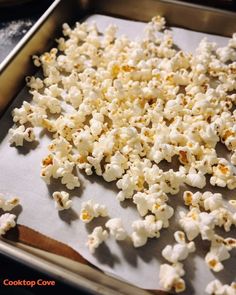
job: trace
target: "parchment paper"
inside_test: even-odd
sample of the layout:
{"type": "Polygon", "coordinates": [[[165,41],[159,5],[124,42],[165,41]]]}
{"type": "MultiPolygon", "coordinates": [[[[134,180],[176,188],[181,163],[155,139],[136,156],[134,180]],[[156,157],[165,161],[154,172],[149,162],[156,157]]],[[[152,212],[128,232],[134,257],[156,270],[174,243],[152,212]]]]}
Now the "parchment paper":
{"type": "MultiPolygon", "coordinates": [[[[135,249],[129,240],[120,242],[116,242],[111,238],[97,249],[95,255],[91,255],[85,245],[89,233],[98,225],[104,225],[107,219],[100,218],[85,226],[79,219],[79,214],[81,202],[92,199],[101,204],[107,205],[110,217],[121,217],[128,233],[132,233],[131,224],[133,220],[140,218],[132,202],[126,201],[120,204],[116,199],[117,189],[115,184],[107,183],[97,176],[87,176],[80,172],[82,187],[71,192],[73,203],[72,209],[59,212],[54,208],[54,201],[51,196],[54,190],[67,190],[58,182],[54,182],[48,187],[40,177],[40,167],[41,159],[48,154],[47,147],[51,139],[42,131],[38,130],[39,143],[29,144],[22,148],[9,147],[7,131],[12,125],[12,120],[10,112],[13,107],[21,105],[22,101],[29,98],[28,90],[23,89],[16,99],[11,107],[0,121],[0,192],[8,196],[17,195],[21,198],[21,207],[14,209],[18,217],[18,223],[27,226],[68,245],[77,251],[89,261],[107,273],[146,289],[160,289],[158,276],[160,263],[166,262],[161,256],[161,251],[165,245],[174,243],[173,233],[178,228],[177,213],[171,220],[171,227],[161,231],[161,238],[149,240],[146,246],[135,249]]],[[[204,294],[204,290],[207,283],[216,277],[224,283],[229,283],[235,280],[235,269],[236,261],[235,252],[231,252],[233,257],[224,263],[225,267],[224,271],[214,275],[206,266],[204,260],[209,244],[198,239],[197,244],[198,251],[190,256],[184,263],[186,271],[185,277],[187,285],[186,294],[204,294]]],[[[182,49],[193,52],[202,38],[206,36],[210,41],[215,41],[221,46],[226,44],[227,38],[199,33],[177,28],[172,28],[175,44],[182,49]]],[[[108,24],[113,23],[119,26],[119,34],[125,34],[131,38],[141,37],[145,23],[129,21],[98,15],[89,16],[88,21],[96,21],[100,31],[104,31],[108,24]]],[[[184,187],[178,196],[170,196],[170,203],[178,213],[182,202],[178,200],[184,191],[184,187]]],[[[225,197],[233,197],[235,192],[226,192],[221,189],[210,188],[214,191],[223,192],[225,197]]]]}

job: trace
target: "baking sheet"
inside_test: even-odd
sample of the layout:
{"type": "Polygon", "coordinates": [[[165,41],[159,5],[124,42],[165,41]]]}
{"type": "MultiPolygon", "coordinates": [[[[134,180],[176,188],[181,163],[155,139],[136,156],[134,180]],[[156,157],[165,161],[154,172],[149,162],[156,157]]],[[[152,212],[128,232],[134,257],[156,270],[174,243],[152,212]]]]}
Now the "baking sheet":
{"type": "MultiPolygon", "coordinates": [[[[120,204],[116,199],[117,189],[115,184],[107,183],[97,176],[86,176],[81,172],[79,176],[83,187],[70,192],[73,202],[72,209],[59,212],[54,208],[54,201],[51,196],[55,190],[66,190],[64,186],[55,181],[48,187],[40,177],[40,167],[41,159],[48,154],[47,146],[51,140],[41,130],[37,130],[40,141],[34,144],[29,143],[23,148],[9,147],[7,131],[12,125],[11,109],[16,106],[20,106],[23,100],[30,99],[27,89],[23,89],[16,99],[11,107],[5,114],[0,122],[0,153],[1,157],[0,172],[0,192],[8,196],[17,195],[21,198],[21,207],[14,209],[18,216],[18,223],[28,226],[46,235],[70,246],[103,271],[146,289],[160,289],[158,275],[160,263],[167,263],[162,257],[161,252],[165,245],[174,243],[173,234],[177,227],[178,213],[171,220],[171,227],[161,231],[161,238],[149,240],[145,247],[134,249],[130,241],[115,242],[111,237],[106,243],[100,246],[94,255],[90,254],[86,246],[87,236],[96,225],[104,225],[107,220],[106,218],[100,218],[85,226],[79,219],[79,214],[81,202],[91,199],[108,206],[109,217],[121,217],[128,233],[132,233],[131,223],[140,217],[131,201],[126,201],[120,204]]],[[[208,244],[197,240],[199,250],[188,258],[184,263],[187,275],[185,277],[187,285],[186,294],[204,294],[204,290],[207,283],[216,277],[226,284],[236,279],[234,270],[236,263],[235,252],[231,252],[233,257],[224,263],[225,270],[217,274],[212,274],[205,265],[204,256],[207,251],[208,244]]],[[[130,21],[99,15],[93,15],[87,18],[89,22],[96,21],[100,31],[104,31],[108,24],[113,23],[119,27],[119,35],[125,34],[132,39],[140,37],[145,25],[144,23],[130,21]]],[[[175,44],[180,48],[192,53],[203,37],[207,36],[210,41],[216,41],[221,47],[227,43],[227,38],[190,31],[178,28],[172,28],[175,44]]],[[[171,205],[178,211],[181,207],[178,203],[178,197],[171,196],[171,205]]],[[[213,189],[218,192],[224,192],[224,196],[233,198],[235,192],[226,192],[221,189],[213,189]]]]}

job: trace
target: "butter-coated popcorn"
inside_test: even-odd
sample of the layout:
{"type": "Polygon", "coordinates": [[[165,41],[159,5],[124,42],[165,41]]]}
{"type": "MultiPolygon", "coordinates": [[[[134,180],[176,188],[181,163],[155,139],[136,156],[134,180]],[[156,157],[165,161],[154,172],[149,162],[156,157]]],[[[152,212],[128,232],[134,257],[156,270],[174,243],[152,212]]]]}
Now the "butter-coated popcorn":
{"type": "Polygon", "coordinates": [[[222,284],[218,279],[216,279],[212,281],[207,285],[205,290],[207,294],[214,295],[235,295],[236,293],[236,282],[232,282],[230,285],[226,284],[222,284]]]}
{"type": "Polygon", "coordinates": [[[160,284],[166,292],[167,291],[171,291],[173,288],[176,293],[182,292],[185,290],[186,286],[185,285],[185,281],[180,277],[184,276],[185,272],[183,268],[183,264],[181,263],[177,263],[172,265],[167,264],[163,264],[160,266],[160,270],[159,275],[160,284]]]}
{"type": "Polygon", "coordinates": [[[93,254],[95,253],[96,248],[98,248],[100,244],[107,240],[108,236],[108,232],[105,230],[100,226],[96,227],[95,227],[92,233],[88,235],[88,239],[86,244],[89,249],[90,253],[93,254]]]}
{"type": "Polygon", "coordinates": [[[16,226],[16,222],[15,221],[16,215],[8,213],[5,213],[0,216],[0,236],[3,235],[12,228],[16,226]]]}
{"type": "Polygon", "coordinates": [[[108,214],[107,209],[105,205],[101,205],[97,203],[93,203],[95,202],[92,200],[88,200],[90,201],[84,202],[83,201],[82,205],[80,213],[80,218],[84,223],[88,223],[94,219],[95,218],[100,217],[98,216],[104,217],[108,216],[108,214]]]}
{"type": "Polygon", "coordinates": [[[71,206],[73,201],[69,200],[69,194],[67,192],[63,191],[59,192],[60,191],[55,191],[52,196],[55,201],[55,205],[57,210],[61,211],[62,210],[69,209],[71,206]]]}
{"type": "Polygon", "coordinates": [[[113,218],[111,219],[110,219],[106,222],[105,227],[109,229],[110,235],[114,237],[118,241],[126,239],[127,235],[127,234],[123,226],[121,218],[113,218]]]}

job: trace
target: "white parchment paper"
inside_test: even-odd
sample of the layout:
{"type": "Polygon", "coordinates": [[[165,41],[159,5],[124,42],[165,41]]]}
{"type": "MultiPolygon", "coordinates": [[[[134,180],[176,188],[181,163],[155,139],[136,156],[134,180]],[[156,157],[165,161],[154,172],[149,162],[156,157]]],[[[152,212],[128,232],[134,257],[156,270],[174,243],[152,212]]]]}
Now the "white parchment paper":
{"type": "MultiPolygon", "coordinates": [[[[161,251],[165,245],[174,243],[173,233],[178,227],[177,217],[171,218],[171,227],[162,231],[159,239],[149,240],[146,246],[137,249],[133,248],[130,241],[115,242],[111,237],[105,244],[100,246],[94,255],[90,254],[86,246],[87,236],[96,225],[104,225],[107,219],[100,218],[85,226],[79,219],[79,212],[82,201],[93,199],[99,203],[107,205],[110,217],[121,217],[127,231],[131,233],[131,222],[139,217],[134,205],[129,200],[121,204],[116,200],[117,191],[115,184],[107,183],[97,176],[86,176],[81,172],[80,176],[82,187],[71,192],[73,203],[72,209],[59,212],[55,209],[53,200],[51,196],[54,190],[65,190],[65,187],[55,181],[48,187],[40,177],[40,167],[41,159],[48,154],[47,147],[51,139],[43,132],[38,130],[39,143],[29,144],[22,148],[9,147],[7,131],[12,125],[12,120],[10,112],[13,107],[21,105],[22,101],[29,98],[28,90],[23,89],[16,99],[11,107],[0,121],[0,192],[8,196],[17,195],[21,198],[21,208],[15,209],[18,216],[18,223],[25,225],[70,246],[81,254],[89,261],[107,273],[146,289],[160,289],[158,276],[160,263],[165,262],[161,255],[161,251]]],[[[204,294],[204,290],[207,283],[216,277],[224,283],[229,283],[235,280],[235,270],[236,260],[235,253],[231,252],[233,257],[224,263],[225,267],[224,271],[214,275],[206,266],[204,260],[209,244],[197,240],[198,251],[189,257],[184,263],[186,271],[185,277],[187,285],[186,294],[204,294]]],[[[190,31],[178,28],[172,28],[175,44],[180,48],[187,51],[193,52],[202,38],[207,36],[208,40],[215,41],[221,46],[226,44],[227,38],[190,31]]],[[[124,34],[133,39],[141,36],[145,25],[144,23],[130,21],[99,15],[89,16],[88,21],[96,21],[100,31],[104,31],[108,24],[113,23],[119,27],[119,34],[124,34]]],[[[177,196],[172,196],[170,203],[177,212],[181,207],[178,200],[184,191],[177,196]]],[[[233,197],[233,192],[226,192],[218,188],[217,192],[224,192],[225,197],[233,197]]]]}

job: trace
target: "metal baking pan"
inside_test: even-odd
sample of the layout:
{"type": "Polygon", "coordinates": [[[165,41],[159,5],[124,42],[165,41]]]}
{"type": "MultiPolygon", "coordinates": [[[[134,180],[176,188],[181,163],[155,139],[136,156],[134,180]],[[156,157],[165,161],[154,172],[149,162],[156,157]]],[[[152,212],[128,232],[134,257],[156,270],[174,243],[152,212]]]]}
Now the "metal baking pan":
{"type": "MultiPolygon", "coordinates": [[[[67,22],[73,24],[73,22],[78,21],[91,14],[105,14],[133,20],[146,21],[150,20],[156,14],[164,15],[168,21],[169,25],[176,26],[202,32],[226,36],[231,36],[236,30],[236,13],[180,2],[168,0],[167,1],[149,0],[116,0],[112,1],[100,0],[72,0],[68,1],[64,0],[55,0],[48,9],[18,44],[3,62],[0,66],[0,113],[4,113],[7,107],[24,85],[24,80],[25,76],[33,74],[35,70],[30,59],[32,55],[41,53],[49,49],[52,45],[56,36],[60,35],[61,27],[62,23],[67,22]]],[[[99,294],[151,294],[151,292],[140,289],[114,278],[110,277],[91,267],[59,256],[18,243],[9,242],[7,239],[0,239],[0,250],[3,254],[40,270],[75,286],[89,290],[94,293],[99,294]]],[[[163,292],[155,292],[155,294],[163,294],[163,292]]]]}

